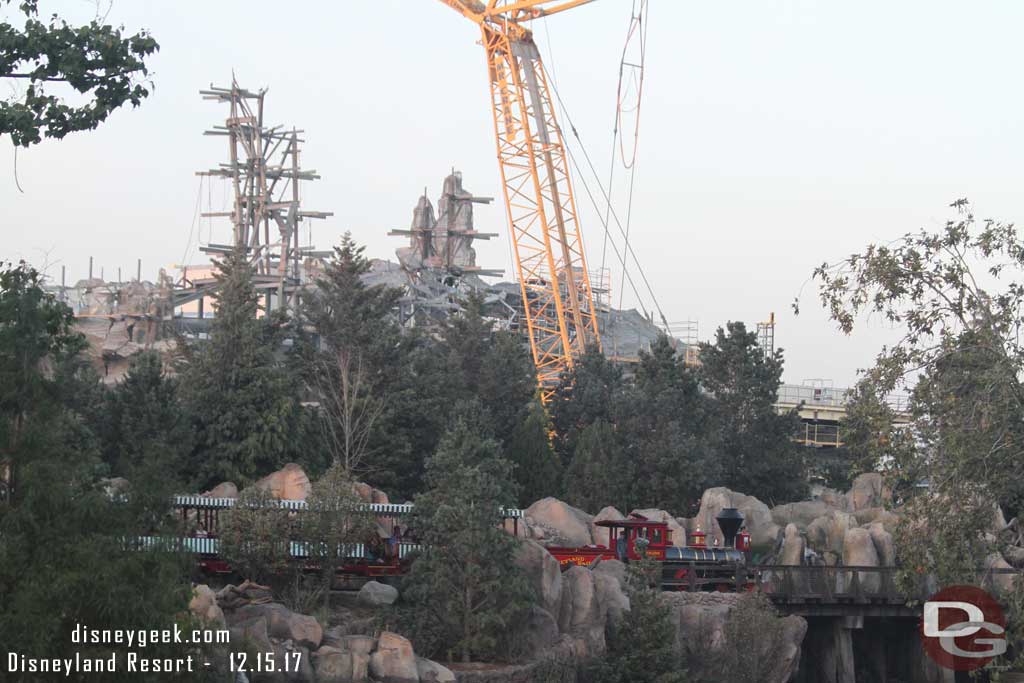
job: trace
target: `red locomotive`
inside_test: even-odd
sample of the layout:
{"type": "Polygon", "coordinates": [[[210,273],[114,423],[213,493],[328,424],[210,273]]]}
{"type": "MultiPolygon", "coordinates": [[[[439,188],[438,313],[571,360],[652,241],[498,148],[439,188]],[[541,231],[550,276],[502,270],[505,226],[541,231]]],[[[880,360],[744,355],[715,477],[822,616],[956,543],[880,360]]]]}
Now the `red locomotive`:
{"type": "Polygon", "coordinates": [[[715,519],[723,533],[723,547],[707,547],[705,532],[698,530],[691,534],[685,547],[673,546],[672,531],[665,522],[656,522],[636,513],[623,520],[600,520],[596,525],[608,529],[608,545],[593,545],[573,548],[563,547],[549,547],[548,551],[558,560],[564,569],[574,565],[589,566],[599,559],[604,560],[617,559],[626,562],[639,560],[641,549],[647,557],[662,563],[662,587],[668,590],[746,590],[752,585],[747,576],[750,534],[741,528],[744,518],[736,508],[724,508],[715,519]]]}

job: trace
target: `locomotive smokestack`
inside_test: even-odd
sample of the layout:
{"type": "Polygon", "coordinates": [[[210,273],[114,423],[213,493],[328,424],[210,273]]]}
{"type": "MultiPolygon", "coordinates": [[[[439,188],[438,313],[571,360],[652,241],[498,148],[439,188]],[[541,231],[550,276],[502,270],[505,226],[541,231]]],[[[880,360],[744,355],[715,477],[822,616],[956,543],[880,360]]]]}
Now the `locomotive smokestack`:
{"type": "Polygon", "coordinates": [[[744,516],[735,508],[723,508],[717,516],[716,520],[723,534],[723,546],[726,548],[735,548],[735,541],[737,533],[744,520],[744,516]]]}

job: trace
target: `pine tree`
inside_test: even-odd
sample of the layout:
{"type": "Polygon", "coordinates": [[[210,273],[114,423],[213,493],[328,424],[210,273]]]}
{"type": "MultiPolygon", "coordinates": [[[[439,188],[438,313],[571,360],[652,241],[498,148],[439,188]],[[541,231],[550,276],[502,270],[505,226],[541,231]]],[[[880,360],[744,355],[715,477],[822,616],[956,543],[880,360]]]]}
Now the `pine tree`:
{"type": "Polygon", "coordinates": [[[192,437],[187,415],[180,403],[177,378],[168,375],[158,353],[147,351],[133,357],[124,379],[105,398],[104,459],[110,464],[114,474],[132,480],[134,471],[140,467],[159,465],[167,475],[178,481],[186,474],[186,458],[190,448],[192,437]]]}
{"type": "MultiPolygon", "coordinates": [[[[55,658],[99,656],[104,653],[69,640],[77,623],[100,629],[151,629],[157,622],[172,626],[187,609],[190,594],[185,556],[158,549],[144,552],[129,548],[125,539],[170,531],[165,496],[156,501],[148,495],[133,495],[126,503],[114,504],[98,481],[103,471],[94,424],[80,409],[88,397],[97,395],[85,372],[66,380],[80,365],[81,337],[72,331],[72,310],[44,291],[37,273],[24,265],[0,271],[0,424],[4,437],[2,459],[11,467],[13,487],[0,505],[0,590],[5,607],[0,610],[0,640],[8,651],[55,658]]],[[[153,657],[186,655],[172,646],[154,646],[153,657]]],[[[104,680],[139,680],[138,673],[109,674],[104,680]]],[[[152,483],[140,478],[132,492],[152,490],[152,483]]],[[[10,674],[10,680],[39,680],[39,674],[10,674]]]]}
{"type": "Polygon", "coordinates": [[[217,313],[211,324],[208,340],[200,343],[187,367],[184,380],[196,441],[190,460],[195,484],[202,488],[228,479],[241,484],[271,472],[282,464],[290,450],[297,430],[299,410],[295,386],[274,354],[280,344],[281,320],[275,315],[257,317],[261,307],[252,280],[252,269],[242,251],[235,251],[218,265],[216,304],[217,313]]]}
{"type": "Polygon", "coordinates": [[[769,354],[758,345],[756,332],[748,332],[742,322],[729,322],[726,329],[718,328],[714,344],[701,344],[701,365],[699,376],[702,387],[714,398],[713,418],[721,440],[725,484],[731,488],[776,503],[802,499],[807,489],[806,466],[801,448],[792,440],[800,424],[795,412],[779,415],[774,407],[783,369],[783,353],[780,348],[769,354]]]}
{"type": "Polygon", "coordinates": [[[415,615],[413,635],[419,649],[458,655],[461,660],[493,658],[506,631],[515,623],[529,603],[531,593],[524,575],[513,561],[517,540],[504,530],[500,507],[516,500],[510,464],[502,458],[495,438],[486,435],[479,419],[480,409],[466,408],[449,429],[426,466],[426,492],[417,496],[411,525],[425,548],[415,561],[404,584],[403,595],[412,603],[415,615]],[[425,634],[435,635],[428,640],[425,634]]]}
{"type": "Polygon", "coordinates": [[[510,440],[508,451],[510,460],[515,464],[515,477],[519,490],[519,503],[524,508],[536,501],[548,496],[558,496],[561,492],[561,467],[557,455],[551,445],[551,430],[550,423],[544,408],[538,398],[531,403],[527,417],[515,430],[510,440]]]}
{"type": "Polygon", "coordinates": [[[608,505],[613,505],[624,512],[634,508],[633,483],[637,465],[618,438],[612,426],[601,418],[582,431],[576,442],[576,448],[565,476],[566,499],[573,505],[583,509],[595,512],[608,505]]]}
{"type": "Polygon", "coordinates": [[[688,679],[682,669],[680,657],[674,650],[676,628],[672,621],[670,606],[662,601],[660,586],[651,578],[657,576],[660,566],[648,559],[631,564],[627,570],[626,590],[630,603],[630,609],[608,627],[608,650],[604,658],[591,664],[590,679],[595,683],[632,683],[636,681],[655,683],[685,683],[688,679]]]}

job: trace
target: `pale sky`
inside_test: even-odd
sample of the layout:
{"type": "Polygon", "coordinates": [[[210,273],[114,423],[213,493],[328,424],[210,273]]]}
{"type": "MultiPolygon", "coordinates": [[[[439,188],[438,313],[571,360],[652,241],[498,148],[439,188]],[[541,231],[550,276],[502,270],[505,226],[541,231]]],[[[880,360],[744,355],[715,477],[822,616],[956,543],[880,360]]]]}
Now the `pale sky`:
{"type": "MultiPolygon", "coordinates": [[[[649,0],[648,53],[630,241],[669,321],[697,319],[703,339],[729,319],[753,324],[776,311],[776,343],[786,349],[788,383],[823,377],[847,386],[893,332],[871,324],[846,339],[826,321],[810,286],[804,288],[802,314],[795,318],[789,307],[815,266],[915,229],[940,227],[950,215],[947,204],[964,195],[974,202],[977,215],[1015,221],[1024,213],[1021,197],[1024,95],[1019,86],[1019,44],[1024,5],[1011,2],[958,3],[932,0],[829,2],[649,0]]],[[[226,158],[226,141],[201,135],[207,127],[223,123],[225,107],[199,98],[201,87],[230,84],[232,69],[245,88],[269,87],[266,120],[306,130],[303,164],[324,176],[306,187],[304,209],[335,211],[334,218],[312,224],[314,244],[328,248],[348,229],[373,257],[390,258],[401,240],[385,236],[388,229],[407,226],[424,186],[435,205],[443,177],[455,166],[472,192],[500,199],[476,210],[477,229],[501,233],[501,239],[478,245],[478,264],[511,270],[482,50],[475,26],[436,0],[396,0],[317,2],[120,0],[110,10],[109,21],[150,29],[162,48],[151,62],[156,91],[139,109],[119,111],[97,130],[18,152],[18,175],[25,194],[15,188],[10,140],[0,140],[0,200],[5,241],[0,257],[50,263],[54,277],[66,265],[70,282],[86,276],[89,255],[111,280],[121,266],[127,278],[141,257],[144,278],[153,279],[160,266],[202,260],[195,241],[209,239],[212,229],[204,219],[188,242],[200,186],[194,171],[214,166],[226,158]]],[[[537,41],[603,182],[608,172],[618,67],[632,0],[599,0],[534,25],[537,41]]],[[[599,265],[603,228],[578,179],[576,191],[591,268],[599,265]]],[[[41,10],[85,21],[96,11],[88,0],[41,1],[41,10]]],[[[216,184],[200,203],[220,211],[226,196],[216,184]]],[[[227,241],[231,226],[214,222],[213,241],[227,241]]],[[[616,193],[616,211],[625,215],[624,194],[616,193]]],[[[616,175],[620,190],[627,175],[620,165],[616,175]]]]}

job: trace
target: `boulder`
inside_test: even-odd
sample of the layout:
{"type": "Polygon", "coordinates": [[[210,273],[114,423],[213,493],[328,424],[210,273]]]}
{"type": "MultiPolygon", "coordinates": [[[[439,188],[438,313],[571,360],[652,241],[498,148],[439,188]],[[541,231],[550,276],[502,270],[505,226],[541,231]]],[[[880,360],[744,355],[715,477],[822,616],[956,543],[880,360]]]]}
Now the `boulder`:
{"type": "MultiPolygon", "coordinates": [[[[1006,593],[1012,590],[1016,576],[1015,574],[999,573],[993,573],[991,576],[991,581],[994,588],[999,592],[1006,593]]],[[[1003,557],[1000,553],[996,552],[988,556],[985,561],[985,566],[987,569],[1008,570],[1014,569],[1003,557]]]]}
{"type": "Polygon", "coordinates": [[[360,588],[357,596],[357,600],[366,605],[377,607],[391,605],[397,600],[399,593],[397,589],[392,586],[375,581],[369,581],[360,588]]]}
{"type": "Polygon", "coordinates": [[[251,619],[235,622],[229,629],[229,635],[232,646],[237,652],[247,649],[257,652],[272,652],[272,647],[267,628],[267,620],[263,617],[256,617],[251,619]]]}
{"type": "Polygon", "coordinates": [[[830,507],[838,510],[850,512],[850,502],[847,495],[831,489],[822,489],[816,497],[830,507]]]}
{"type": "Polygon", "coordinates": [[[273,643],[273,649],[277,672],[283,672],[284,681],[300,681],[306,683],[315,680],[310,650],[287,640],[281,643],[273,643]]]}
{"type": "Polygon", "coordinates": [[[773,521],[783,528],[789,524],[795,524],[800,530],[806,530],[807,526],[816,518],[826,515],[833,508],[823,501],[819,500],[812,500],[786,504],[777,506],[771,510],[773,521]]]}
{"type": "Polygon", "coordinates": [[[672,533],[672,545],[679,547],[686,547],[687,539],[686,529],[681,525],[677,519],[664,510],[656,509],[638,509],[631,513],[641,515],[651,520],[665,522],[672,533]]]}
{"type": "Polygon", "coordinates": [[[417,657],[416,660],[417,669],[421,683],[455,683],[456,679],[455,675],[447,668],[433,661],[417,657]]]}
{"type": "Polygon", "coordinates": [[[624,611],[630,610],[630,601],[623,589],[625,580],[625,566],[620,560],[605,560],[599,564],[592,571],[599,603],[604,613],[605,622],[618,620],[624,611]]]}
{"type": "Polygon", "coordinates": [[[583,567],[572,566],[563,575],[562,599],[558,617],[559,632],[573,636],[577,656],[585,657],[602,655],[605,649],[605,617],[606,611],[600,603],[593,571],[583,567]]]}
{"type": "Polygon", "coordinates": [[[881,474],[874,472],[869,472],[856,477],[847,496],[849,501],[850,511],[855,512],[869,508],[882,506],[884,495],[884,486],[881,474]]]}
{"type": "Polygon", "coordinates": [[[706,490],[701,499],[700,509],[694,522],[708,534],[707,538],[709,545],[713,544],[713,539],[717,539],[720,545],[724,540],[715,518],[723,508],[732,507],[737,508],[745,517],[744,523],[751,536],[752,549],[760,551],[770,551],[775,547],[781,527],[773,521],[771,512],[765,504],[755,497],[732,491],[724,487],[717,487],[706,490]]]}
{"type": "Polygon", "coordinates": [[[895,552],[892,534],[885,529],[884,525],[880,522],[872,522],[867,528],[875,547],[878,557],[880,565],[888,567],[895,566],[895,552]]]}
{"type": "MultiPolygon", "coordinates": [[[[874,542],[868,530],[861,528],[852,528],[846,532],[843,544],[843,563],[850,566],[879,567],[879,559],[874,542]]],[[[858,572],[861,586],[866,592],[877,592],[881,585],[881,576],[875,572],[858,572]]],[[[847,579],[852,581],[852,575],[847,579]]]]}
{"type": "Polygon", "coordinates": [[[193,596],[190,602],[189,607],[191,613],[200,619],[218,625],[222,628],[226,627],[226,622],[224,613],[217,603],[217,596],[206,584],[198,584],[193,589],[193,596]]]}
{"type": "Polygon", "coordinates": [[[555,616],[547,610],[537,605],[532,605],[525,618],[515,624],[516,633],[513,640],[517,645],[518,654],[524,659],[530,660],[538,658],[558,641],[560,635],[557,621],[555,616]]]}
{"type": "Polygon", "coordinates": [[[352,654],[331,646],[325,645],[311,655],[317,683],[349,683],[354,680],[352,654]]]}
{"type": "Polygon", "coordinates": [[[785,683],[791,680],[796,673],[800,663],[802,644],[808,629],[808,623],[803,617],[791,615],[780,619],[779,625],[781,644],[780,648],[775,654],[775,659],[765,679],[766,683],[785,683]]]}
{"type": "Polygon", "coordinates": [[[130,489],[130,482],[126,479],[122,477],[114,477],[112,478],[104,478],[100,480],[100,484],[102,485],[107,496],[112,498],[118,496],[126,495],[130,489]]]}
{"type": "Polygon", "coordinates": [[[283,640],[290,640],[299,645],[315,651],[320,645],[324,634],[321,626],[314,617],[295,613],[279,603],[267,603],[265,604],[250,604],[244,605],[234,610],[231,615],[231,621],[241,621],[261,617],[266,619],[269,636],[283,640]]]}
{"type": "Polygon", "coordinates": [[[405,638],[393,632],[385,631],[379,635],[376,651],[370,655],[369,670],[373,678],[394,683],[413,683],[419,680],[419,676],[416,658],[411,643],[405,638]]]}
{"type": "Polygon", "coordinates": [[[238,499],[239,491],[236,484],[230,481],[226,481],[219,484],[207,491],[201,494],[203,497],[216,498],[225,498],[238,499]]]}
{"type": "Polygon", "coordinates": [[[300,466],[294,463],[288,463],[281,469],[257,481],[254,486],[270,492],[274,498],[285,500],[305,500],[310,493],[311,485],[309,478],[300,466]]]}
{"type": "Polygon", "coordinates": [[[804,539],[796,525],[790,522],[786,527],[784,533],[783,544],[780,559],[780,564],[788,566],[798,566],[803,564],[805,545],[804,539]]]}
{"type": "Polygon", "coordinates": [[[625,517],[618,509],[612,506],[607,506],[598,512],[593,518],[591,526],[591,535],[594,544],[609,547],[609,528],[596,526],[596,522],[609,520],[618,521],[623,520],[625,517]]]}
{"type": "Polygon", "coordinates": [[[825,515],[814,520],[807,528],[807,541],[811,548],[822,554],[830,552],[840,555],[842,554],[845,535],[848,530],[857,526],[855,518],[851,514],[836,510],[832,510],[825,515]]]}
{"type": "Polygon", "coordinates": [[[561,602],[562,584],[562,575],[559,563],[543,546],[533,540],[522,540],[516,553],[515,563],[524,570],[530,583],[533,587],[542,607],[553,614],[558,614],[561,602]]]}
{"type": "Polygon", "coordinates": [[[552,497],[547,497],[532,504],[525,512],[526,523],[530,526],[534,538],[543,539],[545,545],[573,547],[588,545],[593,543],[590,530],[592,518],[589,514],[552,497]]]}

